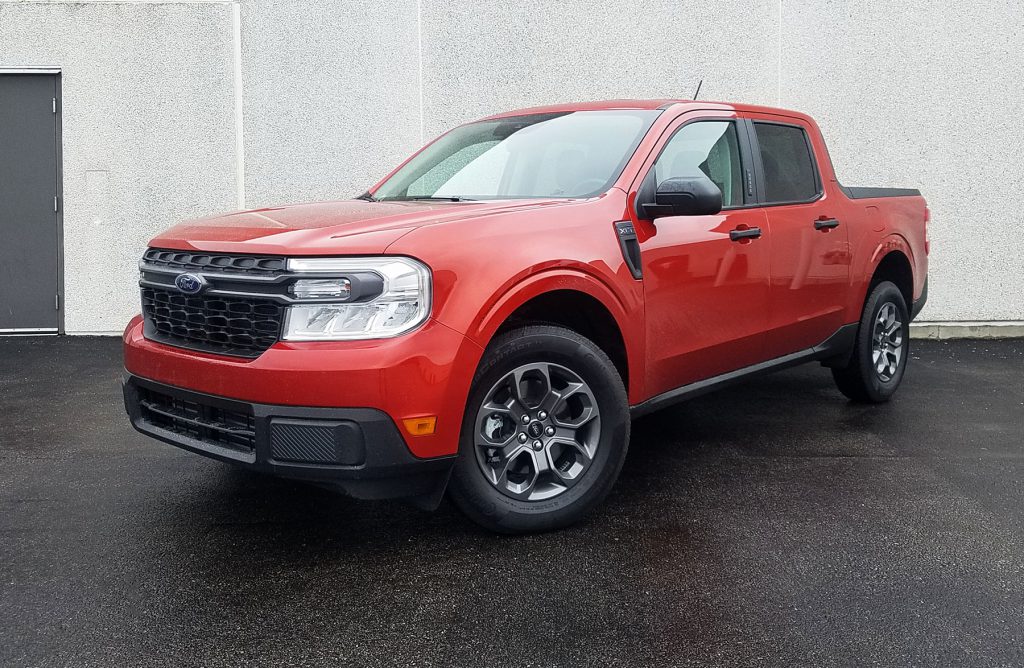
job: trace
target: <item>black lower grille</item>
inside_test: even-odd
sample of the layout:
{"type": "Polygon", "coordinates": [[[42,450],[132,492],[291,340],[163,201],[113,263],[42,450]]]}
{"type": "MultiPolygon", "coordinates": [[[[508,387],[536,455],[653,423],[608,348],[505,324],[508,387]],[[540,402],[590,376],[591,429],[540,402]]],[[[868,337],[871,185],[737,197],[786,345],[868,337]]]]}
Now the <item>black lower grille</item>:
{"type": "Polygon", "coordinates": [[[279,339],[283,315],[283,306],[271,300],[243,297],[201,296],[188,296],[176,290],[150,287],[142,287],[142,309],[146,324],[146,338],[172,345],[222,354],[256,358],[279,339]]]}
{"type": "Polygon", "coordinates": [[[143,420],[155,426],[207,443],[246,453],[255,452],[255,420],[252,414],[239,411],[234,411],[194,401],[179,398],[140,387],[139,403],[143,420]]]}
{"type": "Polygon", "coordinates": [[[361,465],[366,459],[364,438],[361,429],[352,421],[326,421],[275,419],[270,423],[271,456],[277,461],[325,464],[361,465]]]}

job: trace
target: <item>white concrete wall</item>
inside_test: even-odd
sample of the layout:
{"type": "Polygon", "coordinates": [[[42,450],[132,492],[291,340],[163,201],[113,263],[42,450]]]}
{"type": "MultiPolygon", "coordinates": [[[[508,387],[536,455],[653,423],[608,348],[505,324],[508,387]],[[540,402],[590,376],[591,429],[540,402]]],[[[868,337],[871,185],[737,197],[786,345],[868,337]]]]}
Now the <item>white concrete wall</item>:
{"type": "Polygon", "coordinates": [[[398,0],[298,3],[285,0],[210,0],[39,2],[0,0],[0,66],[43,65],[63,67],[67,331],[117,331],[136,308],[135,264],[150,235],[180,219],[234,208],[241,199],[249,206],[348,197],[365,188],[423,142],[456,123],[508,108],[563,101],[623,97],[689,96],[703,77],[702,98],[788,106],[810,112],[820,120],[841,178],[846,184],[920,187],[933,210],[930,303],[922,317],[930,321],[1024,321],[1024,240],[1015,196],[1023,182],[1020,72],[1024,70],[1024,9],[1017,0],[986,0],[970,3],[798,0],[398,0]]]}
{"type": "Polygon", "coordinates": [[[470,3],[461,0],[422,0],[424,123],[428,139],[458,123],[503,110],[549,103],[598,99],[690,97],[702,77],[701,98],[768,103],[776,96],[777,13],[775,0],[698,0],[683,2],[676,0],[612,0],[600,3],[593,0],[522,0],[515,2],[492,0],[470,3]]]}
{"type": "Polygon", "coordinates": [[[786,0],[782,6],[780,103],[815,115],[826,137],[840,180],[849,185],[920,187],[932,210],[929,303],[921,315],[921,321],[1024,321],[1024,240],[1020,196],[1024,191],[1024,131],[1021,120],[1024,116],[1024,4],[1018,0],[978,0],[964,3],[929,0],[881,0],[800,2],[786,0]]]}
{"type": "Polygon", "coordinates": [[[296,2],[292,0],[245,0],[240,9],[243,64],[246,205],[250,207],[298,201],[345,198],[358,195],[404,159],[419,143],[419,81],[416,0],[352,0],[345,2],[296,2]]]}
{"type": "Polygon", "coordinates": [[[234,207],[235,154],[234,149],[231,7],[223,3],[155,4],[0,3],[0,66],[57,66],[62,67],[64,202],[65,319],[67,332],[118,331],[138,308],[137,262],[148,238],[181,219],[234,207]]]}

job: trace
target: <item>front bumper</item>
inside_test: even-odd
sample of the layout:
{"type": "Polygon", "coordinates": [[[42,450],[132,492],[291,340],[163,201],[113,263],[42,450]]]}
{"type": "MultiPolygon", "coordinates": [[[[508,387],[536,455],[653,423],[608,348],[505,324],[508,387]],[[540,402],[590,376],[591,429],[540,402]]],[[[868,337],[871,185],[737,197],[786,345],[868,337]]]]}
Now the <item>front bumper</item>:
{"type": "Polygon", "coordinates": [[[440,501],[455,457],[417,458],[410,451],[393,420],[383,411],[369,408],[341,408],[301,407],[254,403],[205,394],[151,381],[128,373],[123,384],[125,406],[133,426],[143,434],[202,455],[261,472],[328,485],[358,498],[371,499],[411,497],[430,507],[440,501]]]}
{"type": "Polygon", "coordinates": [[[144,337],[142,318],[134,318],[124,332],[124,360],[127,373],[168,386],[217,397],[227,397],[242,402],[300,408],[307,407],[327,408],[346,407],[370,408],[385,413],[397,426],[411,455],[423,459],[456,454],[458,447],[459,433],[470,384],[483,349],[459,333],[431,319],[419,329],[404,336],[377,340],[329,342],[278,342],[254,359],[241,359],[179,348],[152,341],[144,337]],[[405,432],[405,419],[436,415],[435,432],[421,435],[405,432]]]}

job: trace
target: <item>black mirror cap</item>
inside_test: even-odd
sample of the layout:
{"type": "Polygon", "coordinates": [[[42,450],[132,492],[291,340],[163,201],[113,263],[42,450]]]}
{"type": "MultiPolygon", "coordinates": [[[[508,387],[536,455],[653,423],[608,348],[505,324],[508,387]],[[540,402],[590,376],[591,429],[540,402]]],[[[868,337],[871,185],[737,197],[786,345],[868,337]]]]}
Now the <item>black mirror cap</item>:
{"type": "Polygon", "coordinates": [[[649,219],[668,216],[711,215],[719,213],[723,205],[722,193],[718,186],[705,175],[701,174],[695,176],[675,177],[667,179],[658,185],[653,204],[644,204],[643,208],[649,219]]]}

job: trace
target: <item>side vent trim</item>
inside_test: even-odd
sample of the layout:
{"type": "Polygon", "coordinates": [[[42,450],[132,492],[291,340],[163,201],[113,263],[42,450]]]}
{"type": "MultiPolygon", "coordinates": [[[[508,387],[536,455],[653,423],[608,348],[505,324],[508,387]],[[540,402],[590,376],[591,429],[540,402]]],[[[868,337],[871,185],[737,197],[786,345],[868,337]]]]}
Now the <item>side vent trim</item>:
{"type": "Polygon", "coordinates": [[[635,229],[632,222],[628,221],[620,221],[614,224],[615,230],[625,262],[635,280],[642,280],[642,267],[639,243],[635,229]]]}

